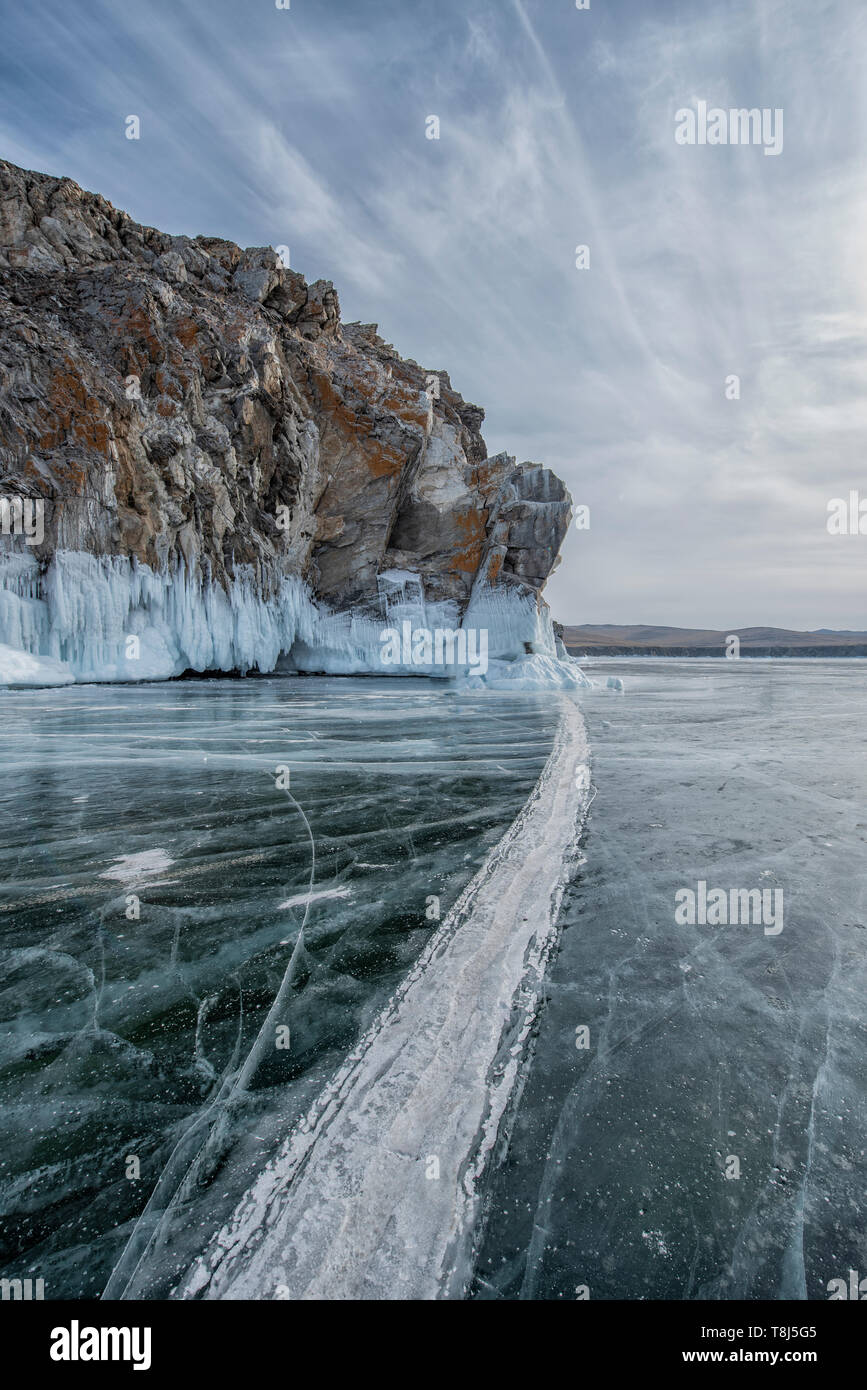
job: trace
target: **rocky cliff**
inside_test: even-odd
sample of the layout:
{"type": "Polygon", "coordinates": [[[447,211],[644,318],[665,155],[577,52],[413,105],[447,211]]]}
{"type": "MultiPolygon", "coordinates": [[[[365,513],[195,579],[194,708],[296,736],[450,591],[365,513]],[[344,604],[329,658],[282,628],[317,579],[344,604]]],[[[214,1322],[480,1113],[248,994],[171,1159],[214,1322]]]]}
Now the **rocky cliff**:
{"type": "MultiPolygon", "coordinates": [[[[6,592],[50,604],[49,587],[39,585],[55,556],[69,553],[102,564],[101,557],[121,557],[133,570],[167,578],[180,573],[230,594],[239,577],[265,601],[290,577],[330,611],[383,617],[383,574],[393,586],[417,575],[424,601],[461,615],[482,589],[544,613],[540,595],[569,524],[571,502],[563,483],[546,468],[501,454],[489,459],[481,433],[483,410],[462,400],[443,370],[426,371],[381,340],[374,325],[342,324],[335,288],[327,280],[308,284],[269,248],[242,249],[220,238],[172,236],[139,224],[75,183],[0,163],[0,495],[38,499],[44,506],[44,537],[35,546],[13,536],[0,542],[31,565],[25,580],[7,567],[6,592]]],[[[7,612],[6,642],[31,647],[57,627],[57,613],[30,625],[7,612]]],[[[62,631],[49,654],[68,660],[62,631]]],[[[202,664],[181,650],[173,664],[202,664]]]]}

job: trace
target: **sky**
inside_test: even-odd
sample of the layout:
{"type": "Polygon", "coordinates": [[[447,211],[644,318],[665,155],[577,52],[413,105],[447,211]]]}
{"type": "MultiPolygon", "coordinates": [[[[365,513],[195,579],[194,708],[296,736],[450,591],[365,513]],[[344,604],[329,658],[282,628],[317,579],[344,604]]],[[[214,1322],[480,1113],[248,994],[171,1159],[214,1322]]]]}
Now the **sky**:
{"type": "Polygon", "coordinates": [[[172,234],[225,236],[242,245],[289,246],[293,269],[335,282],[345,319],[375,322],[403,356],[448,372],[456,390],[485,409],[487,448],[551,466],[589,513],[589,529],[571,529],[545,594],[562,622],[867,629],[867,535],[829,535],[828,503],[858,490],[867,503],[867,179],[867,6],[848,0],[596,0],[582,10],[571,0],[293,0],[285,10],[268,0],[0,0],[0,155],[22,166],[70,177],[142,221],[172,234]],[[710,107],[781,111],[782,150],[768,156],[762,144],[679,144],[680,111],[710,107]],[[125,138],[129,115],[140,117],[140,139],[125,138]]]}

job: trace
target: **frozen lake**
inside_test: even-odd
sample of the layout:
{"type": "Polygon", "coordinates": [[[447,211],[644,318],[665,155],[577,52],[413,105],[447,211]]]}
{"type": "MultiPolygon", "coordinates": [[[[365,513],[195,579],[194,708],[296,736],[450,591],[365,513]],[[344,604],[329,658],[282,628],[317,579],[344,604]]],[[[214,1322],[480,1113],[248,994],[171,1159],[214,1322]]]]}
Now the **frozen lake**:
{"type": "Polygon", "coordinates": [[[3,833],[0,857],[0,1152],[1,1272],[45,1279],[47,1299],[98,1295],[123,1254],[115,1285],[148,1297],[164,1295],[402,979],[438,924],[455,899],[520,810],[551,750],[558,715],[544,696],[496,694],[467,699],[430,680],[250,679],[5,693],[0,698],[7,748],[0,799],[3,833]],[[294,953],[310,890],[312,842],[317,860],[303,948],[294,953]],[[230,1084],[247,1057],[244,1096],[230,1084]],[[276,786],[278,767],[289,768],[289,792],[276,786]],[[282,987],[277,1016],[268,1015],[282,987]]]}
{"type": "MultiPolygon", "coordinates": [[[[554,696],[524,693],[469,696],[425,680],[229,679],[2,694],[7,750],[0,796],[0,1273],[45,1279],[46,1297],[167,1297],[227,1219],[410,972],[433,933],[525,804],[553,748],[560,716],[554,696]]],[[[596,660],[585,667],[596,684],[578,697],[590,734],[594,795],[536,1035],[496,1168],[480,1179],[487,1209],[471,1296],[484,1299],[825,1299],[829,1280],[867,1271],[865,1180],[867,933],[867,766],[862,729],[867,666],[862,662],[596,660]],[[783,894],[780,920],[717,925],[677,920],[676,894],[725,892],[783,894]]],[[[413,1240],[383,1259],[383,1287],[411,1285],[413,1240]]],[[[459,1029],[472,1004],[456,990],[447,1011],[459,1029]]],[[[278,1182],[269,1222],[285,1204],[278,1182]]]]}
{"type": "Polygon", "coordinates": [[[522,1299],[657,1299],[825,1299],[829,1280],[867,1271],[867,1222],[865,1218],[867,929],[867,765],[864,737],[866,664],[858,661],[667,661],[618,659],[585,664],[597,686],[579,697],[589,729],[595,795],[583,844],[587,861],[566,900],[561,948],[550,973],[549,998],[505,1161],[489,1184],[490,1218],[477,1266],[476,1297],[522,1299]],[[759,925],[678,925],[674,894],[702,882],[721,889],[782,888],[784,930],[771,936],[759,925]],[[611,673],[625,680],[625,695],[604,687],[611,673]],[[586,1025],[590,1047],[577,1047],[586,1025]]]}

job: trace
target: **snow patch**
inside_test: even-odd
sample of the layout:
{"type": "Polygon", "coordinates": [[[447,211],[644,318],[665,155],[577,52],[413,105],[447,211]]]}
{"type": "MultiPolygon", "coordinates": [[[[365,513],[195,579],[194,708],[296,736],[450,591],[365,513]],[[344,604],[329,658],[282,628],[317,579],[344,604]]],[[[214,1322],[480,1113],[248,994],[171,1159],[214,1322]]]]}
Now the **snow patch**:
{"type": "Polygon", "coordinates": [[[131,884],[163,872],[172,866],[175,861],[161,847],[122,856],[107,870],[100,874],[99,878],[114,880],[127,884],[131,884]]]}
{"type": "Polygon", "coordinates": [[[299,906],[303,906],[325,900],[344,899],[352,896],[350,888],[344,886],[337,888],[298,894],[279,904],[277,910],[283,910],[299,906]]]}

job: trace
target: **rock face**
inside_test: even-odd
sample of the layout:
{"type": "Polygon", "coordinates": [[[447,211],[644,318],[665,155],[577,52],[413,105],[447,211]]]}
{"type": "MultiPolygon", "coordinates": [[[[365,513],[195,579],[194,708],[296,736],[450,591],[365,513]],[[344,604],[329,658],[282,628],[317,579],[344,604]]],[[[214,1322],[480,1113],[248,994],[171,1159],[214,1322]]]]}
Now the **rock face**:
{"type": "Polygon", "coordinates": [[[44,499],[45,536],[31,551],[43,565],[58,550],[127,557],[165,573],[182,562],[225,587],[242,567],[251,567],[264,594],[280,576],[297,576],[330,608],[377,612],[382,572],[408,570],[419,576],[428,600],[453,600],[463,613],[476,585],[511,590],[537,602],[569,524],[572,503],[562,482],[548,470],[501,454],[489,459],[480,431],[484,413],[453,390],[448,375],[402,359],[371,325],[341,324],[338,298],[330,281],[308,284],[269,248],[246,249],[213,237],[174,237],[143,226],[74,183],[0,163],[0,492],[44,499]]]}

